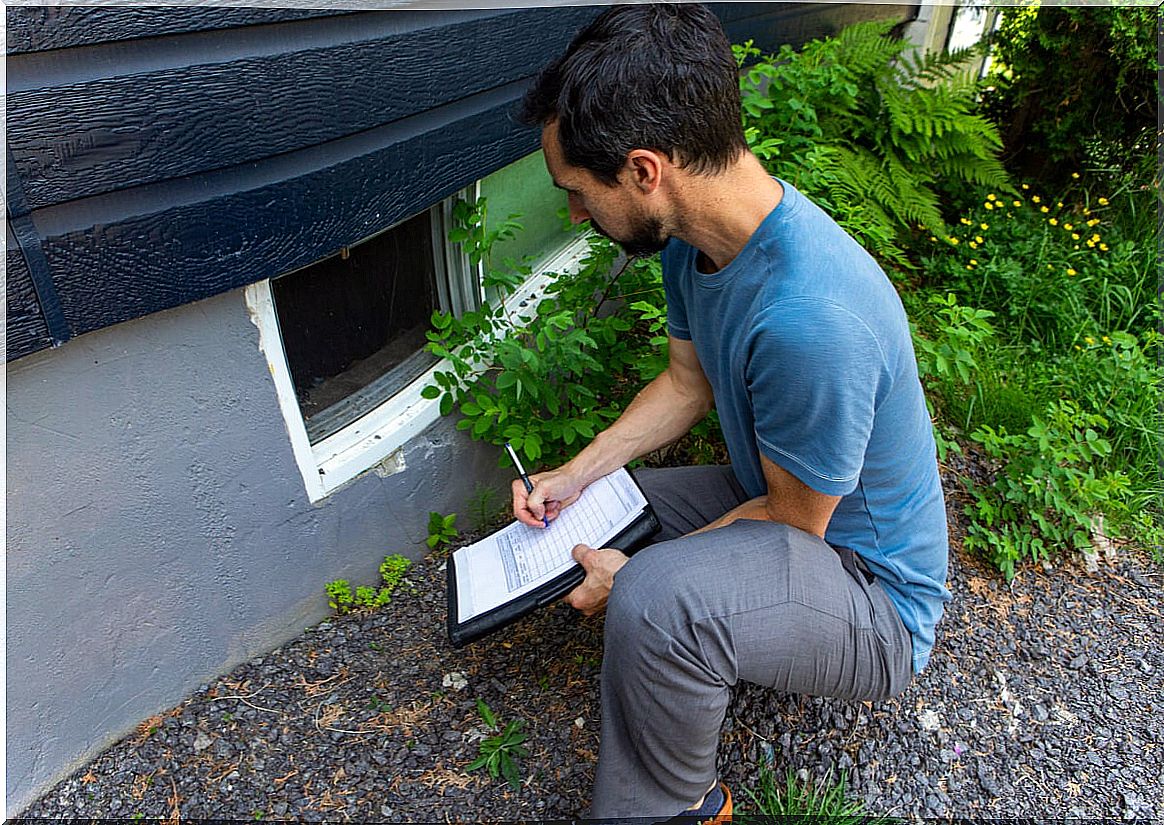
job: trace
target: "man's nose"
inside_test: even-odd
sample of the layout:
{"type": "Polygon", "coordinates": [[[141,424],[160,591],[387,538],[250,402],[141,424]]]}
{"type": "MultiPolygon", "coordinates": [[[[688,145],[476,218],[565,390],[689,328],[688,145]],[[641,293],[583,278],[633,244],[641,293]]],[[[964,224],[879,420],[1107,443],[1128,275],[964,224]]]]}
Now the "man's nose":
{"type": "Polygon", "coordinates": [[[586,209],[579,198],[571,194],[568,198],[568,204],[570,220],[574,224],[580,223],[590,218],[590,213],[586,209]]]}

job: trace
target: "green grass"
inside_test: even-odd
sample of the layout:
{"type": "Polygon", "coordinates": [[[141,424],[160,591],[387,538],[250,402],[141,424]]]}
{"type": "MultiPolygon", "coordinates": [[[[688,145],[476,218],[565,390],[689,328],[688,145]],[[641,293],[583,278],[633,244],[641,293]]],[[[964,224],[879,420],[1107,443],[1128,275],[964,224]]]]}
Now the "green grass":
{"type": "Polygon", "coordinates": [[[871,816],[861,801],[846,798],[845,777],[843,771],[835,780],[830,773],[820,784],[799,782],[790,768],[782,782],[778,782],[770,767],[761,762],[759,772],[759,782],[755,789],[743,788],[742,798],[737,800],[734,820],[743,823],[757,823],[778,817],[786,825],[885,825],[889,820],[871,816]]]}

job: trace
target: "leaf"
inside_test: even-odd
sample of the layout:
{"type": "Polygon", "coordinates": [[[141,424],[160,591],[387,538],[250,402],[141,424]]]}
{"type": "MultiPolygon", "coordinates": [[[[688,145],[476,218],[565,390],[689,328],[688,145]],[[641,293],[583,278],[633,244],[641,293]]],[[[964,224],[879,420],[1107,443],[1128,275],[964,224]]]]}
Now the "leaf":
{"type": "Polygon", "coordinates": [[[472,761],[465,769],[467,771],[473,771],[485,766],[489,760],[489,755],[483,755],[472,761]]]}
{"type": "Polygon", "coordinates": [[[487,704],[481,699],[477,697],[476,704],[478,713],[481,718],[489,728],[496,730],[497,726],[495,716],[487,704]]]}
{"type": "Polygon", "coordinates": [[[508,783],[514,790],[520,789],[520,777],[515,764],[511,758],[506,754],[502,753],[500,761],[501,763],[501,772],[508,783]]]}
{"type": "Polygon", "coordinates": [[[437,399],[441,394],[440,388],[434,385],[427,385],[421,390],[421,397],[429,400],[437,399]]]}

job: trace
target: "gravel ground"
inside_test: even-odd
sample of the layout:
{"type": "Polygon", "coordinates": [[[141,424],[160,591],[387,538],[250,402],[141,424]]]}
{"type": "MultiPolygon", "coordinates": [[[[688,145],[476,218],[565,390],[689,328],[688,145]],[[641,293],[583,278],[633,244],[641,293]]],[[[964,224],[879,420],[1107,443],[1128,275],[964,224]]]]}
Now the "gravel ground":
{"type": "MultiPolygon", "coordinates": [[[[206,686],[177,707],[151,719],[28,808],[24,817],[192,818],[387,821],[461,821],[569,818],[585,813],[598,745],[598,680],[602,619],[583,619],[559,604],[461,652],[452,650],[445,639],[444,572],[439,558],[419,562],[386,610],[335,618],[206,686]],[[486,700],[501,722],[524,719],[530,755],[520,761],[523,784],[518,791],[480,772],[465,773],[485,732],[476,710],[476,698],[486,700]]],[[[954,598],[940,627],[938,645],[928,669],[896,700],[873,704],[790,696],[748,685],[737,689],[724,724],[720,756],[722,776],[736,792],[756,785],[758,766],[765,759],[781,778],[789,768],[815,780],[838,768],[847,771],[849,792],[879,815],[920,816],[1152,819],[1164,817],[1164,655],[1160,643],[1163,569],[1140,554],[1122,548],[1091,573],[1079,558],[1063,559],[1050,568],[1025,568],[1009,588],[997,574],[960,550],[959,508],[953,503],[950,585],[954,598]]]]}

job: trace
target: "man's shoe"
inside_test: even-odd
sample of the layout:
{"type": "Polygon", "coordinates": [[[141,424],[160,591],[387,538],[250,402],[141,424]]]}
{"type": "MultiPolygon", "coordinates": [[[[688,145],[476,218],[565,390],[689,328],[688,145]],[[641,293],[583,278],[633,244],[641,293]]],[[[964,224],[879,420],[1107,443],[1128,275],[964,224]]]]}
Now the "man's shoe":
{"type": "Polygon", "coordinates": [[[704,825],[729,825],[732,821],[733,807],[733,803],[730,791],[724,783],[720,782],[718,786],[723,795],[723,802],[720,808],[712,817],[701,820],[704,825]]]}
{"type": "MultiPolygon", "coordinates": [[[[723,782],[719,782],[717,789],[722,795],[722,800],[718,809],[709,812],[703,808],[689,810],[666,821],[667,825],[728,825],[732,822],[733,806],[732,798],[729,790],[723,782]]],[[[713,801],[705,799],[704,807],[710,802],[714,805],[713,801]]]]}

